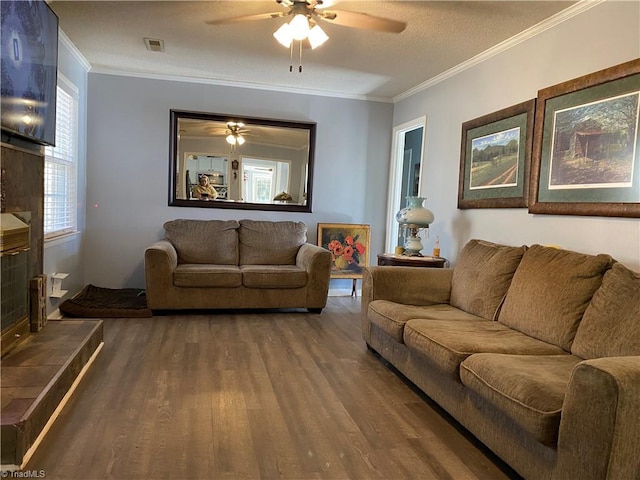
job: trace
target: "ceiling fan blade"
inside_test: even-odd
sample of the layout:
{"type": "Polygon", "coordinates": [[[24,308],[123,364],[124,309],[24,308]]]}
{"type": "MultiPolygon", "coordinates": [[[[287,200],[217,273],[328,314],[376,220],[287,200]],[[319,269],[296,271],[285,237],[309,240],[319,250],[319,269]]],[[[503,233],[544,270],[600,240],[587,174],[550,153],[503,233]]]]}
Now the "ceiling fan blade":
{"type": "Polygon", "coordinates": [[[401,33],[406,27],[407,23],[374,16],[370,14],[338,10],[332,11],[315,11],[314,15],[322,19],[338,25],[363,29],[394,33],[401,33]]]}
{"type": "Polygon", "coordinates": [[[236,23],[248,21],[262,20],[267,19],[284,17],[290,14],[288,12],[274,12],[270,13],[267,13],[251,15],[234,17],[222,19],[211,20],[204,22],[210,25],[218,25],[236,23]]]}

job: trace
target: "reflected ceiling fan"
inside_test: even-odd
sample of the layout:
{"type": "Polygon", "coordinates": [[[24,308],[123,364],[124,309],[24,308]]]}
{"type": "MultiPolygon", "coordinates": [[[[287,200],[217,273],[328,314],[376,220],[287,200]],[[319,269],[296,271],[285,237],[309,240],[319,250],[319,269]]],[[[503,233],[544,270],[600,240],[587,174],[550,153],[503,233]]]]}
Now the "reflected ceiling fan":
{"type": "Polygon", "coordinates": [[[213,135],[224,135],[226,140],[232,147],[236,145],[242,145],[246,142],[245,136],[249,135],[249,130],[244,128],[245,124],[241,122],[228,121],[225,128],[215,128],[208,131],[213,135]]]}
{"type": "MultiPolygon", "coordinates": [[[[332,11],[322,10],[323,0],[274,0],[287,10],[283,11],[226,18],[207,21],[206,23],[212,25],[221,25],[241,22],[291,17],[291,21],[284,24],[273,34],[277,41],[286,47],[291,49],[291,58],[293,54],[294,41],[300,41],[300,60],[301,60],[303,42],[307,41],[312,49],[319,47],[329,38],[318,23],[323,21],[342,26],[391,33],[401,33],[406,27],[406,23],[364,13],[332,9],[332,11]]],[[[302,71],[301,61],[298,71],[302,71]]],[[[290,64],[290,71],[294,68],[290,64]]]]}

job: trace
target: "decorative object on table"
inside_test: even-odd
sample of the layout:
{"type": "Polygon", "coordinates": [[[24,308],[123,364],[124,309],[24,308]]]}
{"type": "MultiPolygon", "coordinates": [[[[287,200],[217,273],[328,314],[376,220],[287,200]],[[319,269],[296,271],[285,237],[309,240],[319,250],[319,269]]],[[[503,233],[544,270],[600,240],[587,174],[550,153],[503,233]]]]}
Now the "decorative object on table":
{"type": "Polygon", "coordinates": [[[540,90],[538,94],[538,108],[536,112],[529,207],[529,213],[631,217],[640,218],[640,134],[638,108],[640,97],[640,58],[540,90]]]}
{"type": "Polygon", "coordinates": [[[432,256],[435,258],[440,258],[440,251],[441,253],[440,247],[439,238],[437,235],[434,245],[433,252],[432,256]]]}
{"type": "Polygon", "coordinates": [[[362,278],[364,267],[369,265],[370,226],[362,224],[340,224],[318,223],[318,245],[330,251],[332,255],[331,278],[362,278]]]}
{"type": "Polygon", "coordinates": [[[291,195],[283,191],[275,196],[273,199],[276,202],[284,203],[291,202],[293,199],[291,195]]]}
{"type": "Polygon", "coordinates": [[[514,208],[527,206],[529,183],[529,169],[532,149],[535,105],[537,100],[533,99],[513,106],[463,123],[462,128],[461,154],[458,197],[458,209],[478,208],[514,208]]]}
{"type": "Polygon", "coordinates": [[[419,234],[421,230],[428,229],[430,224],[434,221],[434,216],[432,212],[423,206],[423,202],[427,198],[418,196],[407,197],[407,206],[399,211],[396,215],[396,219],[399,224],[400,234],[406,238],[403,255],[414,256],[422,256],[421,251],[423,247],[419,234]]]}

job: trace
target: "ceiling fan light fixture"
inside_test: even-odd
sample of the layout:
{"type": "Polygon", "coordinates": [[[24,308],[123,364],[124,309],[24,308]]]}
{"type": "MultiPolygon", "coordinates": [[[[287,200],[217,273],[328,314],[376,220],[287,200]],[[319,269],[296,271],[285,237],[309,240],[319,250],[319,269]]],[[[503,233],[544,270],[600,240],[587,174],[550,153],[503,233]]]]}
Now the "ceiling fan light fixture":
{"type": "Polygon", "coordinates": [[[272,34],[278,42],[285,47],[289,48],[293,40],[293,36],[291,27],[288,23],[284,23],[277,31],[272,34]]]}
{"type": "Polygon", "coordinates": [[[309,24],[308,17],[303,14],[296,14],[289,24],[291,28],[292,34],[293,39],[298,40],[303,40],[308,37],[309,31],[309,24]]]}
{"type": "Polygon", "coordinates": [[[229,134],[226,138],[227,143],[228,143],[231,145],[235,145],[236,143],[236,138],[233,134],[229,134]]]}
{"type": "Polygon", "coordinates": [[[314,49],[320,46],[326,42],[330,38],[319,25],[316,25],[310,29],[308,34],[308,38],[312,49],[314,49]]]}
{"type": "Polygon", "coordinates": [[[245,142],[245,138],[240,134],[238,134],[236,138],[237,144],[239,145],[243,145],[245,142]]]}

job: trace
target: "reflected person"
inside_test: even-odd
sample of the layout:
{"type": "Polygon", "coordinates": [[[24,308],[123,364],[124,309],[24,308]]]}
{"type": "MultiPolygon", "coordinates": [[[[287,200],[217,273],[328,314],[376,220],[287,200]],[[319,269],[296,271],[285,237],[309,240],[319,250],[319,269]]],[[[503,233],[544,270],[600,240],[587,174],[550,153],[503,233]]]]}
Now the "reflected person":
{"type": "Polygon", "coordinates": [[[218,194],[214,187],[209,183],[209,177],[206,175],[199,175],[199,184],[192,188],[192,197],[201,200],[205,200],[216,199],[218,196],[218,194]]]}

